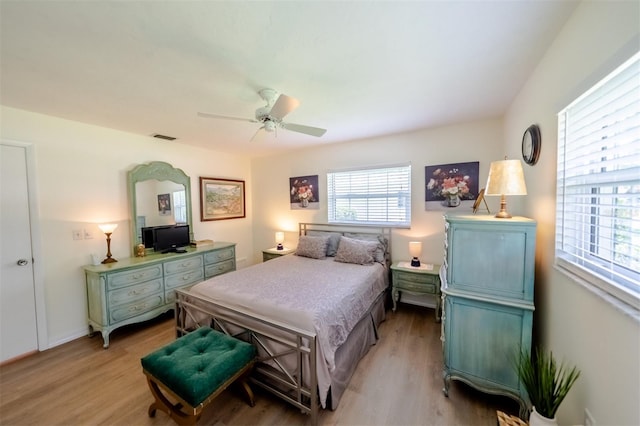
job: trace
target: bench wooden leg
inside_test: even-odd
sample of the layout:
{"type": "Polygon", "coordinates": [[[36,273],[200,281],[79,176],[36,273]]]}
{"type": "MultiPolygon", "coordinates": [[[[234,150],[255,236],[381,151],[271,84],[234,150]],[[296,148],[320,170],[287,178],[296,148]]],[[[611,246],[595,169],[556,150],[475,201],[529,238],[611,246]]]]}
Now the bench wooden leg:
{"type": "Polygon", "coordinates": [[[241,380],[241,384],[244,390],[248,397],[250,406],[253,407],[255,406],[255,401],[253,392],[248,383],[246,379],[242,379],[244,380],[241,380]]]}
{"type": "Polygon", "coordinates": [[[183,405],[182,403],[173,404],[162,392],[158,384],[149,377],[147,377],[147,382],[155,401],[149,406],[148,413],[149,417],[155,417],[156,409],[165,412],[168,416],[172,418],[180,425],[195,425],[200,417],[200,413],[194,414],[189,414],[182,411],[183,405]]]}

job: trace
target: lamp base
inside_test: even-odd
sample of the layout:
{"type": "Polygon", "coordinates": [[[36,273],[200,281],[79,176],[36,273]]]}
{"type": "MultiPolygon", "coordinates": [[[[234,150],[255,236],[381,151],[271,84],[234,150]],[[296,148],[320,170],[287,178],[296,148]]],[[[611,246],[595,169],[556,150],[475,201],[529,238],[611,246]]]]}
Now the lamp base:
{"type": "Polygon", "coordinates": [[[501,218],[505,219],[508,218],[512,218],[512,215],[505,211],[500,211],[494,216],[497,218],[501,218]]]}
{"type": "Polygon", "coordinates": [[[104,264],[113,263],[117,262],[117,260],[111,257],[107,257],[100,263],[104,264]]]}
{"type": "Polygon", "coordinates": [[[419,267],[421,265],[419,259],[417,257],[413,257],[415,258],[412,258],[410,266],[415,267],[419,267]]]}
{"type": "Polygon", "coordinates": [[[505,195],[501,195],[501,199],[500,210],[495,216],[497,218],[501,218],[505,219],[508,218],[512,218],[512,217],[506,210],[506,200],[505,195]]]}
{"type": "Polygon", "coordinates": [[[283,250],[284,247],[283,246],[281,243],[278,243],[276,249],[279,250],[283,250]]]}

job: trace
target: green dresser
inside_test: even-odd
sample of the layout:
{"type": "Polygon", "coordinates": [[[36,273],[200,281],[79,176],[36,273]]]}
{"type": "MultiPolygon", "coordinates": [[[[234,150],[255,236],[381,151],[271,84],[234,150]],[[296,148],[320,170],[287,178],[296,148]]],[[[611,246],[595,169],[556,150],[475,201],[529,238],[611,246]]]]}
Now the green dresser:
{"type": "Polygon", "coordinates": [[[90,335],[97,331],[101,332],[106,349],[109,345],[109,334],[118,327],[151,319],[162,313],[174,308],[175,290],[186,288],[213,276],[235,270],[235,243],[220,242],[204,248],[189,248],[186,253],[151,254],[147,256],[122,259],[115,263],[85,266],[88,309],[88,320],[90,335]]]}
{"type": "Polygon", "coordinates": [[[445,216],[446,235],[445,242],[445,260],[441,271],[443,306],[442,325],[442,337],[444,356],[444,394],[448,397],[450,379],[462,381],[483,392],[508,396],[519,402],[521,410],[525,410],[526,393],[519,381],[512,364],[512,359],[521,350],[530,350],[532,335],[536,222],[526,218],[498,219],[491,216],[465,216],[445,216]]]}

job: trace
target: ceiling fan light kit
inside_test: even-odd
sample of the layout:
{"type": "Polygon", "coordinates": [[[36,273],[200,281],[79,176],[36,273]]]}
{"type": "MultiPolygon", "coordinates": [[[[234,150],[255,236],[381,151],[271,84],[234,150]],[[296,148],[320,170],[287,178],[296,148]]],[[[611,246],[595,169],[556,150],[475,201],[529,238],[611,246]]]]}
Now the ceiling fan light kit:
{"type": "Polygon", "coordinates": [[[265,132],[277,134],[278,127],[291,131],[305,134],[317,137],[320,137],[326,133],[326,129],[319,128],[291,123],[286,123],[282,121],[285,116],[297,108],[301,104],[298,100],[292,97],[282,94],[278,95],[276,91],[272,89],[264,89],[257,92],[266,103],[266,105],[257,109],[255,113],[255,119],[245,118],[198,112],[198,115],[202,117],[220,119],[226,119],[240,121],[245,121],[255,123],[262,123],[262,125],[250,140],[253,141],[260,134],[265,132]]]}

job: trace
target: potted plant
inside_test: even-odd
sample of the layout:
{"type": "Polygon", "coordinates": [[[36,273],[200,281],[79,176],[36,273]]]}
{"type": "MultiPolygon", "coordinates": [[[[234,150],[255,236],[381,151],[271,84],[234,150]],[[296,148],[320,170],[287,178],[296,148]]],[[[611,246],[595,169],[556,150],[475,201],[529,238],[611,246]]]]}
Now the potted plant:
{"type": "Polygon", "coordinates": [[[579,376],[581,372],[574,366],[570,368],[563,363],[558,364],[551,351],[546,352],[537,348],[532,355],[529,351],[521,351],[516,360],[515,366],[517,374],[523,386],[529,395],[529,399],[533,407],[529,422],[531,426],[545,424],[557,424],[555,416],[560,405],[579,376]],[[540,416],[547,419],[541,419],[540,416]]]}

